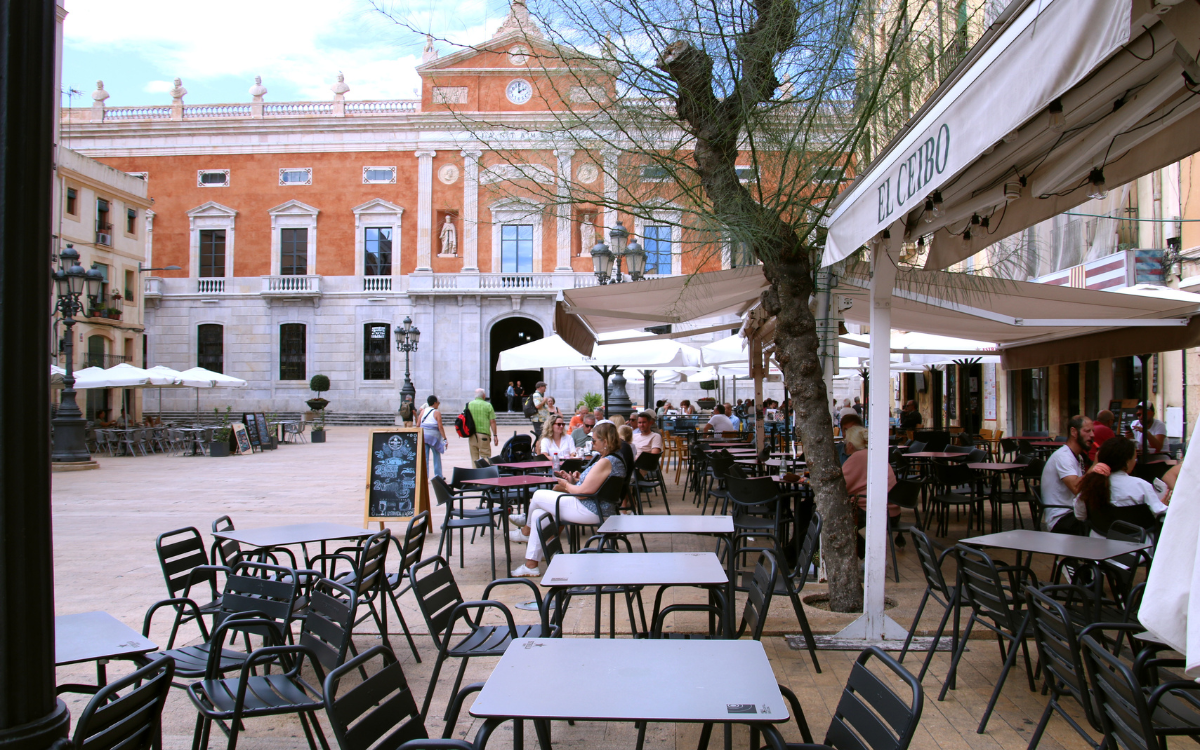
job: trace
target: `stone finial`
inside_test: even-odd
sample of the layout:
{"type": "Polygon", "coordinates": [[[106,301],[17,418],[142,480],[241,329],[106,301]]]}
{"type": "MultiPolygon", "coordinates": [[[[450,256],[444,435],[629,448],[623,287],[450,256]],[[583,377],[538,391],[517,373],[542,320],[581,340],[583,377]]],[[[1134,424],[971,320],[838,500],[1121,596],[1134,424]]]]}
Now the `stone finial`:
{"type": "Polygon", "coordinates": [[[512,32],[519,31],[530,37],[542,37],[543,33],[531,17],[525,0],[511,0],[509,14],[492,38],[499,37],[512,32]]]}
{"type": "Polygon", "coordinates": [[[427,34],[425,46],[421,58],[421,64],[424,64],[438,58],[439,54],[437,50],[434,47],[434,38],[431,34],[427,34]]]}
{"type": "Polygon", "coordinates": [[[264,95],[268,93],[268,89],[262,85],[262,81],[261,76],[255,76],[255,84],[248,90],[255,102],[262,102],[264,95]]]}
{"type": "Polygon", "coordinates": [[[174,78],[174,86],[169,93],[170,93],[173,99],[173,104],[179,105],[183,104],[183,99],[187,92],[182,83],[181,78],[174,78]]]}
{"type": "Polygon", "coordinates": [[[110,95],[105,91],[103,80],[97,82],[97,88],[92,94],[92,98],[95,104],[95,105],[104,106],[104,101],[109,98],[110,95]]]}
{"type": "Polygon", "coordinates": [[[339,71],[337,78],[337,82],[329,88],[334,94],[335,101],[339,101],[344,100],[345,93],[349,91],[350,87],[345,83],[343,73],[339,71]]]}

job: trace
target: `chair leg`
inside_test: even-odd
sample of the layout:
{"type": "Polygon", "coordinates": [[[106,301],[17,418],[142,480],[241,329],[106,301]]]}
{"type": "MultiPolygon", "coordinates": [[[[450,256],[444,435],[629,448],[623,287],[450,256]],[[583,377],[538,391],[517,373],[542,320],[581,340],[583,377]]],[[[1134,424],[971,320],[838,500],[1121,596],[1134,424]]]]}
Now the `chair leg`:
{"type": "Polygon", "coordinates": [[[931,590],[928,583],[924,592],[917,609],[914,618],[899,656],[897,662],[902,664],[905,657],[908,651],[924,609],[930,596],[931,590]]]}
{"type": "MultiPolygon", "coordinates": [[[[1008,674],[1014,664],[1018,649],[1018,645],[1015,639],[1011,644],[1008,650],[1008,654],[998,680],[993,690],[977,731],[978,734],[983,734],[991,714],[997,701],[1008,674]]],[[[963,644],[960,644],[960,651],[967,641],[964,639],[963,644]]]]}
{"type": "MultiPolygon", "coordinates": [[[[918,681],[922,680],[931,662],[933,655],[936,653],[937,647],[944,632],[947,621],[954,609],[953,604],[947,606],[934,637],[934,639],[930,647],[921,669],[918,681]]],[[[958,644],[952,643],[952,648],[958,644]]]]}
{"type": "Polygon", "coordinates": [[[443,647],[439,649],[438,656],[431,676],[429,686],[423,704],[421,712],[422,720],[426,719],[431,702],[442,666],[446,658],[446,649],[443,647]]]}
{"type": "Polygon", "coordinates": [[[889,526],[888,531],[888,543],[891,553],[894,572],[894,578],[896,583],[900,583],[900,578],[898,566],[898,561],[894,539],[894,532],[889,526]]]}
{"type": "Polygon", "coordinates": [[[470,657],[462,657],[462,663],[459,669],[454,683],[443,719],[444,721],[448,720],[451,711],[453,707],[454,701],[460,689],[462,680],[470,657]]]}
{"type": "Polygon", "coordinates": [[[1027,750],[1034,750],[1037,746],[1047,725],[1052,713],[1055,700],[1054,695],[1051,695],[1027,747],[1027,750]]]}
{"type": "Polygon", "coordinates": [[[976,618],[973,612],[960,639],[959,644],[951,663],[950,669],[938,697],[939,702],[943,700],[947,691],[954,682],[958,665],[964,651],[976,618]]]}
{"type": "Polygon", "coordinates": [[[421,663],[421,658],[401,610],[398,605],[398,600],[394,593],[389,589],[387,593],[401,626],[415,659],[417,663],[421,663]]]}

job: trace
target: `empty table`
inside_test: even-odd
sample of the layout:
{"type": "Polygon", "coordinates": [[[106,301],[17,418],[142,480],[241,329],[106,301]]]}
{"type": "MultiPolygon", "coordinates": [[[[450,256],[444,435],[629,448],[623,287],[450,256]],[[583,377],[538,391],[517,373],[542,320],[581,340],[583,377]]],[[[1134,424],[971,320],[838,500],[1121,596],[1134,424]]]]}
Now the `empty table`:
{"type": "MultiPolygon", "coordinates": [[[[356,541],[368,538],[378,532],[367,529],[336,523],[307,523],[213,532],[213,538],[235,541],[248,546],[267,549],[295,545],[301,545],[307,563],[308,554],[306,544],[320,542],[322,555],[326,554],[326,545],[328,541],[344,540],[356,541]]],[[[322,560],[322,573],[325,573],[325,560],[322,560]]]]}
{"type": "Polygon", "coordinates": [[[498,468],[520,472],[530,472],[544,470],[553,468],[553,461],[525,461],[523,462],[497,463],[492,465],[498,468]]]}
{"type": "Polygon", "coordinates": [[[1151,547],[1151,543],[1138,543],[1029,530],[1013,530],[963,539],[960,543],[971,546],[1007,549],[1030,554],[1039,553],[1096,562],[1140,551],[1151,547]]]}
{"type": "MultiPolygon", "coordinates": [[[[533,720],[538,734],[549,745],[550,720],[704,723],[701,747],[705,746],[713,723],[741,723],[760,729],[770,747],[783,750],[783,741],[773,725],[789,720],[789,711],[761,642],[749,640],[722,640],[566,639],[515,639],[493,670],[470,710],[470,715],[487,720],[475,740],[482,746],[497,726],[507,720],[533,720]]],[[[631,556],[623,554],[582,556],[598,558],[631,556]]],[[[639,749],[644,739],[645,726],[639,729],[639,749]]]]}
{"type": "Polygon", "coordinates": [[[69,684],[58,685],[56,694],[67,692],[94,694],[107,684],[106,665],[111,659],[127,659],[136,660],[147,653],[157,650],[158,646],[121,622],[105,611],[55,616],[55,660],[57,666],[93,661],[97,663],[97,685],[69,684]]]}
{"type": "MultiPolygon", "coordinates": [[[[993,502],[998,497],[1001,491],[1001,485],[1000,480],[1001,474],[1015,470],[1026,468],[1026,464],[995,462],[974,462],[966,465],[973,470],[990,472],[991,478],[993,502]]],[[[1001,526],[999,514],[996,510],[998,506],[993,505],[994,512],[992,519],[992,526],[994,531],[999,531],[1001,526]]],[[[1014,508],[1014,512],[1019,516],[1019,510],[1014,508]]],[[[1038,519],[1033,519],[1035,526],[1038,519]]]]}

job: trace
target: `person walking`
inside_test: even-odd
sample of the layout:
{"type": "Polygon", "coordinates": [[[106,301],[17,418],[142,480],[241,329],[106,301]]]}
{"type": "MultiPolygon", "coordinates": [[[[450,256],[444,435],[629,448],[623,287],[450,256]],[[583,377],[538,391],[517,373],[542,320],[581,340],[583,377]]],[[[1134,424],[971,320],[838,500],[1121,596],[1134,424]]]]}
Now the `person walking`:
{"type": "Polygon", "coordinates": [[[434,394],[427,397],[427,404],[423,406],[417,424],[422,428],[427,462],[432,468],[432,475],[443,478],[441,456],[447,445],[447,440],[440,410],[440,402],[434,394]]]}
{"type": "Polygon", "coordinates": [[[491,449],[489,442],[498,446],[498,431],[494,408],[485,399],[486,391],[478,387],[475,392],[475,398],[467,404],[467,408],[470,412],[475,425],[475,432],[469,439],[469,446],[472,465],[481,458],[490,459],[491,455],[491,449]]]}
{"type": "Polygon", "coordinates": [[[538,381],[530,398],[534,412],[530,418],[534,435],[534,444],[536,445],[541,437],[543,426],[549,417],[546,401],[545,392],[547,388],[547,384],[543,381],[538,381]]]}
{"type": "Polygon", "coordinates": [[[507,405],[507,410],[511,412],[516,410],[516,395],[513,381],[509,381],[506,391],[507,405]]]}

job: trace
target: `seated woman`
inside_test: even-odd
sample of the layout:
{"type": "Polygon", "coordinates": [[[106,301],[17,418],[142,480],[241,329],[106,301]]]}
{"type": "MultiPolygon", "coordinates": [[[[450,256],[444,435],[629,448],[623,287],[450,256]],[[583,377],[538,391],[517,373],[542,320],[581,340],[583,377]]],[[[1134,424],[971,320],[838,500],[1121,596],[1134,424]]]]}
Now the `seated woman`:
{"type": "Polygon", "coordinates": [[[109,410],[103,409],[97,411],[94,416],[94,427],[101,428],[112,428],[117,426],[117,422],[115,420],[111,420],[111,416],[109,410]]]}
{"type": "Polygon", "coordinates": [[[694,406],[689,400],[686,399],[681,401],[679,408],[679,413],[682,415],[695,415],[697,412],[694,406]]]}
{"type": "Polygon", "coordinates": [[[1104,537],[1113,521],[1121,520],[1146,528],[1154,528],[1159,518],[1167,509],[1150,483],[1129,474],[1136,465],[1136,444],[1128,438],[1116,436],[1107,440],[1101,445],[1096,462],[1081,481],[1079,494],[1074,501],[1075,517],[1090,522],[1093,537],[1104,537]]]}
{"type": "Polygon", "coordinates": [[[556,458],[560,461],[564,459],[572,457],[575,447],[574,441],[566,431],[563,417],[559,415],[550,417],[546,435],[540,439],[538,449],[540,454],[552,460],[556,458]]]}
{"type": "MultiPolygon", "coordinates": [[[[865,527],[865,519],[868,464],[867,458],[868,430],[858,423],[847,428],[844,443],[844,447],[847,457],[842,467],[848,495],[852,503],[856,503],[858,524],[860,528],[865,527]]],[[[889,527],[896,528],[901,510],[897,504],[887,503],[889,527]]],[[[896,485],[897,481],[892,467],[888,464],[888,492],[896,485]]],[[[901,534],[896,537],[897,546],[905,546],[905,541],[901,534]]],[[[861,538],[859,539],[860,556],[866,551],[861,538]]]]}
{"type": "MultiPolygon", "coordinates": [[[[602,523],[601,515],[606,517],[617,513],[616,507],[599,507],[597,501],[577,498],[571,496],[595,494],[609,476],[624,477],[628,470],[620,457],[621,444],[615,427],[610,424],[599,424],[592,433],[593,446],[602,456],[578,475],[558,472],[560,480],[552,490],[537,490],[530,501],[528,520],[518,534],[511,535],[511,541],[527,541],[528,545],[525,563],[512,572],[513,577],[531,577],[540,575],[538,568],[540,560],[544,557],[540,539],[534,531],[542,515],[553,515],[558,504],[561,521],[594,525],[602,523]]],[[[519,524],[526,520],[514,515],[513,520],[519,524]]]]}

